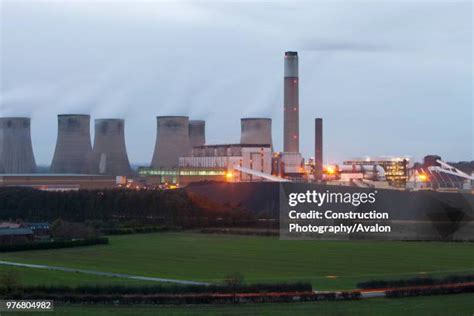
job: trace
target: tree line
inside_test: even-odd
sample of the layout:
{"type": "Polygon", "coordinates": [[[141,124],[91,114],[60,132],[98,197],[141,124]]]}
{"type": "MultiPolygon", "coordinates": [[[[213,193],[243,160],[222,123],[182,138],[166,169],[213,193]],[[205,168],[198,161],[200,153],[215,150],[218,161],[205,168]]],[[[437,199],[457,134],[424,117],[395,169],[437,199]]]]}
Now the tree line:
{"type": "Polygon", "coordinates": [[[45,221],[51,222],[59,218],[72,222],[108,222],[115,221],[123,223],[127,222],[139,225],[158,225],[188,227],[206,227],[217,220],[234,224],[254,220],[253,215],[239,206],[219,205],[188,193],[183,189],[162,191],[150,190],[135,190],[121,189],[99,190],[84,190],[59,192],[43,191],[30,188],[14,187],[0,188],[0,219],[4,220],[45,221]]]}

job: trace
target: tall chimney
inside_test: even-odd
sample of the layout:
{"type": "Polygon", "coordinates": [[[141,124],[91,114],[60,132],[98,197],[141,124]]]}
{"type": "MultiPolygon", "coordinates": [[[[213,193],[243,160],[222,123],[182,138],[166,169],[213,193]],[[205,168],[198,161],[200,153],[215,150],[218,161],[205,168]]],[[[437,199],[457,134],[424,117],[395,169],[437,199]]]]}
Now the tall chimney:
{"type": "Polygon", "coordinates": [[[299,153],[299,101],[298,56],[297,52],[287,51],[289,52],[285,52],[284,67],[284,152],[292,152],[299,153]]]}
{"type": "Polygon", "coordinates": [[[36,172],[36,165],[32,147],[30,125],[30,118],[22,117],[1,117],[0,122],[0,172],[11,173],[32,173],[36,172]]]}
{"type": "Polygon", "coordinates": [[[323,169],[323,122],[322,118],[316,118],[315,121],[315,161],[314,159],[315,167],[315,180],[318,182],[322,181],[323,169]]]}
{"type": "Polygon", "coordinates": [[[90,115],[74,114],[65,114],[61,115],[58,115],[58,133],[56,146],[51,166],[51,173],[72,173],[85,174],[93,172],[92,163],[93,156],[90,135],[90,115]]]}

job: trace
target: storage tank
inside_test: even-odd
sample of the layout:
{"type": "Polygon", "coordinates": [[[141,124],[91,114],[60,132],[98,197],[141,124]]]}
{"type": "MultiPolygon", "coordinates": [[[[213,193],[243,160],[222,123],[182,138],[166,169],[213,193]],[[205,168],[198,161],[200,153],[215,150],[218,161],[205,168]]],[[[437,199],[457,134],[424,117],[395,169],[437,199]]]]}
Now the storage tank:
{"type": "Polygon", "coordinates": [[[58,117],[58,129],[57,142],[51,166],[51,172],[56,173],[71,173],[86,174],[94,172],[92,165],[93,156],[90,135],[90,116],[81,114],[60,114],[58,117]]]}
{"type": "Polygon", "coordinates": [[[0,172],[7,173],[32,173],[36,172],[36,165],[32,147],[30,124],[30,118],[24,117],[2,117],[0,120],[0,172]]]}
{"type": "Polygon", "coordinates": [[[125,123],[123,119],[95,119],[95,131],[93,151],[94,155],[94,169],[98,171],[99,174],[103,174],[117,176],[126,176],[131,174],[131,170],[126,148],[124,131],[125,123]]]}
{"type": "Polygon", "coordinates": [[[157,130],[156,141],[152,160],[151,167],[156,168],[171,168],[178,167],[179,163],[179,157],[189,156],[190,152],[189,137],[189,118],[186,116],[159,116],[157,119],[157,130]]]}
{"type": "Polygon", "coordinates": [[[241,137],[240,144],[267,144],[272,146],[272,131],[271,122],[272,122],[270,118],[241,118],[241,137]]]}

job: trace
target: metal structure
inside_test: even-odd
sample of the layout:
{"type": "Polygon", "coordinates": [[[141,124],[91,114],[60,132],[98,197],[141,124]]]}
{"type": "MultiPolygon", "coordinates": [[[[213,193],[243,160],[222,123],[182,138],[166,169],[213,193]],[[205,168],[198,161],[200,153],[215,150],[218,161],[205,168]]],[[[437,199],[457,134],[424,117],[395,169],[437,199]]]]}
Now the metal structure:
{"type": "Polygon", "coordinates": [[[436,162],[441,166],[432,166],[428,167],[428,170],[431,171],[440,173],[444,173],[456,176],[462,178],[466,180],[474,180],[474,176],[473,175],[469,175],[466,173],[456,168],[441,160],[436,160],[436,162]]]}
{"type": "Polygon", "coordinates": [[[377,178],[378,170],[379,167],[383,168],[385,178],[390,185],[397,187],[405,187],[406,183],[408,179],[408,167],[409,159],[406,157],[377,158],[374,158],[366,157],[368,158],[344,161],[344,165],[349,166],[365,166],[373,168],[373,174],[374,178],[377,178]]]}
{"type": "Polygon", "coordinates": [[[290,152],[299,153],[299,88],[298,65],[298,53],[289,51],[285,52],[284,67],[284,152],[290,152]]]}
{"type": "Polygon", "coordinates": [[[193,147],[205,145],[206,141],[205,134],[205,121],[203,120],[190,120],[189,123],[189,129],[188,133],[189,137],[189,142],[191,151],[193,147]]]}
{"type": "Polygon", "coordinates": [[[234,169],[235,170],[254,176],[262,178],[270,181],[277,182],[292,182],[288,179],[279,177],[273,175],[258,171],[258,170],[248,168],[240,166],[235,166],[234,169]]]}
{"type": "Polygon", "coordinates": [[[322,181],[323,177],[323,122],[322,118],[316,118],[315,121],[315,157],[314,161],[315,167],[314,165],[315,175],[315,180],[319,182],[322,181]]]}
{"type": "Polygon", "coordinates": [[[32,173],[36,172],[36,165],[32,147],[30,124],[30,118],[22,117],[4,117],[0,119],[0,172],[7,173],[32,173]]]}
{"type": "Polygon", "coordinates": [[[241,118],[241,137],[240,144],[269,144],[272,148],[272,120],[269,118],[241,118]]]}
{"type": "Polygon", "coordinates": [[[168,167],[177,167],[179,163],[179,157],[183,157],[188,156],[190,147],[189,144],[189,118],[186,116],[159,116],[157,119],[157,131],[155,148],[151,164],[151,167],[155,168],[168,167]]]}
{"type": "Polygon", "coordinates": [[[63,114],[58,116],[58,133],[56,146],[51,166],[51,172],[56,173],[86,174],[95,172],[92,167],[93,154],[92,149],[90,135],[90,116],[79,114],[63,114]]]}
{"type": "Polygon", "coordinates": [[[125,123],[123,119],[95,119],[95,132],[93,152],[94,154],[94,168],[100,174],[112,175],[116,176],[123,175],[131,175],[131,170],[126,148],[124,132],[125,123]]]}

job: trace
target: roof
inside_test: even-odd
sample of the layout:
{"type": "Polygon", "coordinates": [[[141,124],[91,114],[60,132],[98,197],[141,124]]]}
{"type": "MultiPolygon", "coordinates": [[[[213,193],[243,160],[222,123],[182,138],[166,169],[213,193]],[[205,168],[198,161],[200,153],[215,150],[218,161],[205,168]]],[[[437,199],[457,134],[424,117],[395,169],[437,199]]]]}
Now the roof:
{"type": "Polygon", "coordinates": [[[13,222],[0,222],[0,229],[5,228],[17,228],[21,227],[21,224],[13,222]]]}
{"type": "Polygon", "coordinates": [[[0,236],[22,235],[32,235],[33,233],[33,231],[31,229],[27,228],[0,228],[0,236]]]}
{"type": "Polygon", "coordinates": [[[32,229],[49,229],[49,223],[45,222],[41,222],[39,223],[24,223],[24,225],[32,229]]]}
{"type": "Polygon", "coordinates": [[[269,144],[248,144],[236,143],[234,144],[212,144],[199,146],[195,146],[192,148],[207,148],[226,147],[261,147],[268,148],[272,146],[269,144]]]}

